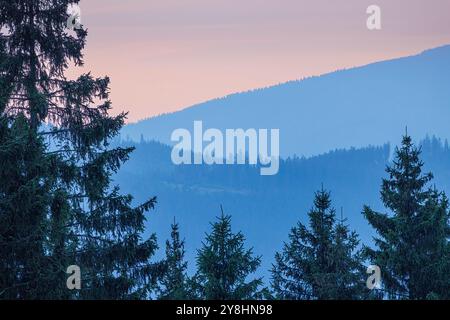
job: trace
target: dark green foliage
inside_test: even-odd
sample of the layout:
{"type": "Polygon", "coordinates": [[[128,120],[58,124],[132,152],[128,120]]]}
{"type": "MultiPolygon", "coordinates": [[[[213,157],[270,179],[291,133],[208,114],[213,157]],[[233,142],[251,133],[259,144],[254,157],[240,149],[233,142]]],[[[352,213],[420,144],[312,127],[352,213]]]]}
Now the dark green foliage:
{"type": "Polygon", "coordinates": [[[276,261],[272,270],[272,285],[276,296],[280,299],[298,300],[303,299],[359,299],[367,296],[367,289],[364,288],[365,284],[362,261],[358,247],[359,242],[357,234],[349,231],[343,222],[336,223],[335,210],[331,208],[330,194],[322,189],[316,193],[313,209],[308,213],[309,219],[309,228],[300,223],[292,229],[289,235],[289,242],[284,245],[283,251],[275,256],[276,261]]]}
{"type": "Polygon", "coordinates": [[[171,300],[180,300],[188,298],[188,289],[187,264],[184,260],[185,251],[184,246],[184,240],[180,240],[179,227],[178,223],[174,222],[171,226],[171,239],[166,241],[166,256],[164,263],[165,271],[159,282],[158,295],[158,299],[171,300]]]}
{"type": "Polygon", "coordinates": [[[392,214],[377,213],[366,206],[363,213],[369,222],[376,230],[379,236],[375,241],[377,249],[365,248],[366,255],[375,264],[381,268],[384,286],[388,298],[426,299],[431,298],[449,298],[450,278],[450,264],[449,239],[450,235],[448,201],[445,195],[427,186],[433,177],[431,173],[422,174],[423,163],[420,159],[421,150],[414,146],[409,136],[404,136],[401,148],[396,150],[396,157],[393,165],[386,168],[390,178],[383,180],[381,191],[382,201],[392,214]]]}
{"type": "Polygon", "coordinates": [[[145,212],[154,207],[156,200],[153,198],[136,207],[131,206],[132,196],[120,195],[117,187],[111,185],[111,177],[128,158],[131,148],[109,148],[109,140],[117,134],[123,125],[126,114],[110,117],[109,78],[93,78],[89,73],[69,81],[64,74],[70,63],[79,66],[83,64],[82,50],[88,33],[82,28],[72,31],[67,29],[68,5],[77,4],[79,0],[1,0],[0,5],[0,72],[1,160],[4,165],[1,171],[0,213],[1,229],[0,298],[40,298],[123,299],[146,298],[155,284],[161,266],[150,264],[149,259],[156,249],[155,235],[144,241],[140,236],[144,230],[145,212]],[[82,277],[82,291],[69,291],[66,287],[66,270],[69,265],[80,265],[82,277]]]}
{"type": "Polygon", "coordinates": [[[18,296],[25,298],[35,298],[44,297],[52,275],[44,271],[50,267],[50,262],[45,253],[46,247],[46,237],[49,226],[48,218],[45,214],[45,209],[50,206],[51,200],[49,192],[53,183],[51,173],[52,164],[50,157],[45,155],[43,141],[28,125],[26,118],[20,115],[9,126],[6,118],[1,118],[0,133],[0,271],[0,297],[7,298],[14,298],[18,296]]]}
{"type": "Polygon", "coordinates": [[[261,261],[261,257],[254,257],[252,249],[244,249],[245,236],[240,232],[234,234],[231,229],[231,217],[226,215],[222,214],[215,223],[212,224],[212,232],[206,235],[206,238],[202,248],[198,250],[197,261],[197,273],[192,281],[193,291],[199,299],[214,300],[236,300],[255,299],[262,298],[267,290],[261,289],[262,279],[247,280],[256,271],[259,266],[261,261]]]}

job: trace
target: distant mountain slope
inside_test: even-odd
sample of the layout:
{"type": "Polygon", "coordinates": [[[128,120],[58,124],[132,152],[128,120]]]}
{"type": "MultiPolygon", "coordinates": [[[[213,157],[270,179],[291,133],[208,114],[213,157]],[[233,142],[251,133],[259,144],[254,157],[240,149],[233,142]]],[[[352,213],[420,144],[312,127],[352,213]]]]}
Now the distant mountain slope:
{"type": "Polygon", "coordinates": [[[426,51],[418,55],[376,63],[361,67],[336,72],[299,81],[294,81],[268,88],[232,95],[200,104],[175,113],[163,115],[128,125],[122,130],[122,137],[129,137],[137,141],[142,134],[144,138],[169,143],[171,132],[177,128],[192,128],[194,120],[203,120],[204,126],[222,129],[229,128],[280,128],[281,150],[282,156],[297,154],[306,156],[319,154],[337,148],[361,147],[369,145],[380,145],[388,141],[397,144],[407,125],[414,136],[425,136],[428,132],[443,137],[450,137],[450,46],[444,46],[426,51]]]}

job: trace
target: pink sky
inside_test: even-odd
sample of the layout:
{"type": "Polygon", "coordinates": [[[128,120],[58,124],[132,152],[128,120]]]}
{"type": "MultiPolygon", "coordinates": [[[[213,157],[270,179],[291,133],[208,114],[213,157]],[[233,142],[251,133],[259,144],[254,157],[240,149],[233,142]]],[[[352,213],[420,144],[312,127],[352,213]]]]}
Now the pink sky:
{"type": "Polygon", "coordinates": [[[85,68],[71,71],[78,73],[91,70],[94,75],[101,76],[108,75],[112,78],[111,95],[115,112],[125,110],[130,112],[128,120],[132,122],[166,112],[172,112],[203,101],[233,93],[368,63],[417,53],[426,49],[450,43],[450,0],[225,0],[81,0],[81,18],[89,33],[85,56],[85,68]],[[372,4],[380,5],[382,12],[382,31],[369,31],[366,27],[366,8],[372,4]]]}

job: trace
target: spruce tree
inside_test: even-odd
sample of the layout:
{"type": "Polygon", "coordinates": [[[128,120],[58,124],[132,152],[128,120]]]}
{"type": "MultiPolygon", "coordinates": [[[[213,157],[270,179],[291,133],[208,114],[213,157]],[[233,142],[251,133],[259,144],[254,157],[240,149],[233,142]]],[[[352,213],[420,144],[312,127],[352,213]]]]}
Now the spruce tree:
{"type": "Polygon", "coordinates": [[[367,220],[375,229],[378,235],[375,241],[376,249],[366,248],[365,253],[370,260],[381,268],[385,292],[388,298],[412,299],[449,298],[450,279],[449,240],[450,236],[448,202],[445,195],[428,186],[433,177],[431,173],[422,174],[423,163],[420,159],[421,148],[415,147],[410,136],[404,135],[401,148],[396,148],[396,155],[392,165],[387,167],[388,179],[383,179],[381,190],[381,198],[389,213],[378,213],[366,205],[363,212],[367,220]]]}
{"type": "Polygon", "coordinates": [[[165,300],[182,300],[188,298],[188,286],[187,267],[187,263],[184,259],[185,252],[184,245],[185,241],[180,239],[179,226],[175,221],[171,226],[171,239],[166,241],[166,256],[164,263],[165,271],[159,282],[158,295],[158,299],[165,300]]]}
{"type": "Polygon", "coordinates": [[[235,300],[258,299],[263,297],[266,290],[261,288],[262,284],[262,278],[248,279],[259,268],[261,261],[261,257],[255,257],[252,249],[244,249],[245,237],[241,232],[233,233],[231,227],[231,216],[225,215],[222,210],[221,216],[217,218],[217,222],[213,223],[211,233],[206,235],[206,238],[202,248],[198,250],[197,261],[197,273],[194,278],[194,290],[197,294],[197,298],[209,300],[235,300]]]}
{"type": "Polygon", "coordinates": [[[289,242],[284,244],[282,252],[275,255],[275,263],[272,269],[272,287],[277,298],[290,300],[331,299],[362,299],[367,293],[364,289],[365,281],[363,271],[362,259],[358,250],[359,239],[356,233],[350,232],[344,222],[336,223],[335,211],[331,206],[330,194],[323,189],[315,193],[314,206],[308,214],[309,220],[309,228],[299,222],[291,231],[289,235],[289,242]]]}
{"type": "Polygon", "coordinates": [[[74,80],[66,79],[65,72],[70,65],[83,66],[83,53],[87,32],[82,26],[72,31],[67,28],[68,6],[78,4],[79,0],[0,0],[0,96],[1,130],[4,134],[1,148],[9,169],[2,170],[1,183],[5,185],[0,195],[0,218],[11,224],[1,230],[0,239],[9,251],[8,262],[1,262],[0,279],[3,288],[0,292],[0,297],[19,298],[61,298],[95,299],[146,298],[155,284],[160,268],[148,262],[156,249],[155,236],[142,240],[146,211],[154,207],[156,199],[152,198],[137,207],[133,207],[131,195],[120,195],[118,186],[111,186],[111,177],[128,158],[132,148],[113,148],[108,144],[124,124],[126,113],[110,116],[109,77],[95,78],[89,73],[83,74],[74,80]],[[82,276],[82,290],[69,292],[65,287],[66,270],[69,265],[79,265],[82,276]],[[33,251],[33,257],[23,257],[24,250],[33,251]],[[20,177],[15,186],[14,176],[20,177]]]}

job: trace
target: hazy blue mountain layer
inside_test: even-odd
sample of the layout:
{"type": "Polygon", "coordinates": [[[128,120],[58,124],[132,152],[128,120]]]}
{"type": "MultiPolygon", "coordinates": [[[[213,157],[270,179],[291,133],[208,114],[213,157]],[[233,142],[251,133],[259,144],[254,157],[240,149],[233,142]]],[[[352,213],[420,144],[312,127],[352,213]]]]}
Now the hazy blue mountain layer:
{"type": "MultiPolygon", "coordinates": [[[[233,227],[237,230],[242,230],[248,239],[248,244],[255,247],[255,253],[263,255],[263,272],[270,268],[275,250],[280,249],[290,229],[298,220],[306,221],[306,213],[311,207],[315,191],[321,188],[321,184],[332,192],[333,203],[339,215],[342,206],[344,216],[349,224],[360,234],[365,243],[369,243],[373,232],[360,214],[364,204],[370,205],[374,208],[382,210],[379,194],[382,177],[386,176],[384,169],[389,162],[390,146],[386,144],[380,147],[369,147],[358,149],[338,150],[310,158],[291,158],[281,161],[279,174],[274,176],[260,176],[258,168],[246,165],[223,166],[193,165],[174,166],[170,158],[171,148],[160,143],[143,141],[139,143],[129,142],[120,142],[123,146],[134,145],[136,150],[114,180],[121,185],[123,191],[132,193],[138,202],[154,195],[158,196],[157,209],[149,213],[148,232],[157,232],[160,244],[163,248],[165,239],[169,236],[170,224],[175,217],[180,224],[182,235],[186,238],[187,254],[191,267],[194,266],[195,249],[199,248],[211,221],[220,213],[221,203],[226,212],[233,215],[233,227]]],[[[447,143],[434,138],[423,140],[423,159],[426,164],[426,169],[434,172],[435,178],[434,182],[439,189],[443,189],[450,193],[450,151],[447,143]]]]}
{"type": "Polygon", "coordinates": [[[320,154],[337,148],[364,147],[368,145],[381,145],[387,142],[398,144],[406,126],[418,137],[424,137],[428,132],[443,137],[450,137],[450,46],[444,46],[413,56],[376,63],[361,67],[331,73],[321,76],[290,82],[267,88],[232,95],[193,106],[178,112],[159,116],[125,126],[121,135],[139,142],[142,133],[144,138],[169,143],[172,131],[177,128],[192,129],[194,120],[202,120],[205,128],[211,127],[221,129],[232,128],[280,128],[281,154],[286,157],[294,154],[307,156],[320,154]]]}

